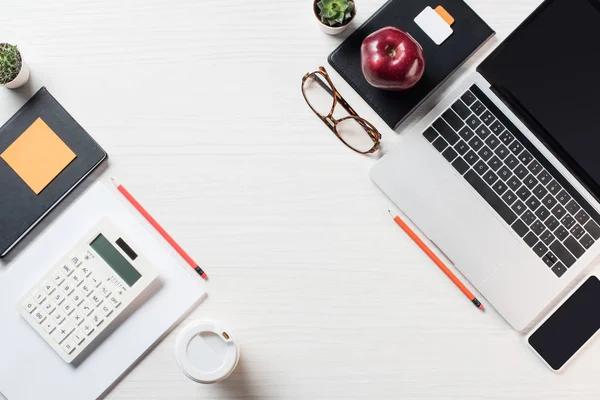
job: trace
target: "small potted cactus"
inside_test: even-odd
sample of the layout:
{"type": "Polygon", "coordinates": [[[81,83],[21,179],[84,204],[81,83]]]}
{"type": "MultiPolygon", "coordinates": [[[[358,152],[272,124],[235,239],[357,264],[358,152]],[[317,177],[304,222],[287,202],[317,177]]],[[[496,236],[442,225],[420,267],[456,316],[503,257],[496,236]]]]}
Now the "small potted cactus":
{"type": "Polygon", "coordinates": [[[20,52],[17,47],[6,43],[0,43],[0,85],[12,89],[14,89],[19,87],[26,83],[30,75],[30,71],[28,66],[23,60],[20,52]]]}
{"type": "Polygon", "coordinates": [[[321,28],[326,34],[335,35],[343,32],[354,18],[356,14],[356,10],[354,0],[314,0],[314,12],[319,22],[321,28]]]}

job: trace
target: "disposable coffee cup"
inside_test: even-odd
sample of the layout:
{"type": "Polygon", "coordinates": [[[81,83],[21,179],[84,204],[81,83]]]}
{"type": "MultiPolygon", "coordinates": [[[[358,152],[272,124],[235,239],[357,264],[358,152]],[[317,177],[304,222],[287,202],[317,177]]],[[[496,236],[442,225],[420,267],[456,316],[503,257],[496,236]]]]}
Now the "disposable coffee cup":
{"type": "Polygon", "coordinates": [[[199,383],[208,384],[219,382],[227,378],[234,370],[239,362],[240,352],[238,344],[231,332],[215,321],[195,321],[186,326],[176,339],[175,348],[176,360],[183,373],[191,380],[199,383]]]}

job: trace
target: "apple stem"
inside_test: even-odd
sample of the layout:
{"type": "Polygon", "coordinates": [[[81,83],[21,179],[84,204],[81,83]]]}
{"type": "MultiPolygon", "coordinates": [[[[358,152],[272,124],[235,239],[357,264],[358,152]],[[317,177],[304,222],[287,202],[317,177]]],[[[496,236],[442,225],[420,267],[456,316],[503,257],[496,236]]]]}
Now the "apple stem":
{"type": "Polygon", "coordinates": [[[396,51],[393,47],[388,45],[389,46],[386,46],[385,50],[389,57],[395,57],[396,53],[396,51]]]}

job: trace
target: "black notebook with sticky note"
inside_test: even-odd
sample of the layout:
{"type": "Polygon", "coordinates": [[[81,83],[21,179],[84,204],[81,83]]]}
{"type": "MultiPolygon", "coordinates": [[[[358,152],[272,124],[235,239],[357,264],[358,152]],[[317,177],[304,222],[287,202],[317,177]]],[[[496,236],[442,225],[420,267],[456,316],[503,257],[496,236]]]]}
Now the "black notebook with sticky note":
{"type": "Polygon", "coordinates": [[[0,129],[0,257],[6,255],[26,234],[107,157],[106,153],[96,142],[71,116],[46,89],[42,88],[11,118],[0,129]]]}
{"type": "Polygon", "coordinates": [[[328,58],[330,64],[361,96],[391,128],[395,129],[478,49],[494,35],[494,31],[462,0],[391,0],[386,3],[340,45],[328,58]],[[361,67],[361,44],[368,35],[386,26],[394,26],[408,33],[422,46],[425,57],[425,73],[416,85],[404,91],[387,91],[373,87],[364,78],[361,67]],[[441,22],[451,26],[436,26],[438,21],[432,16],[437,6],[441,22]],[[419,16],[420,25],[414,20],[419,16]]]}

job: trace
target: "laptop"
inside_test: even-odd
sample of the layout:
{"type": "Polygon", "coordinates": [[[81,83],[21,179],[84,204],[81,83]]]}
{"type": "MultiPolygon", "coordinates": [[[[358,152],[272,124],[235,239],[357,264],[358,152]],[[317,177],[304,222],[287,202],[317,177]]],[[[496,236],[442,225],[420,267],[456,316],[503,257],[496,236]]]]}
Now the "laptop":
{"type": "Polygon", "coordinates": [[[397,144],[370,171],[371,178],[379,187],[436,245],[514,329],[522,330],[600,254],[600,57],[600,0],[546,0],[479,65],[476,71],[447,96],[413,129],[403,134],[397,144]]]}

